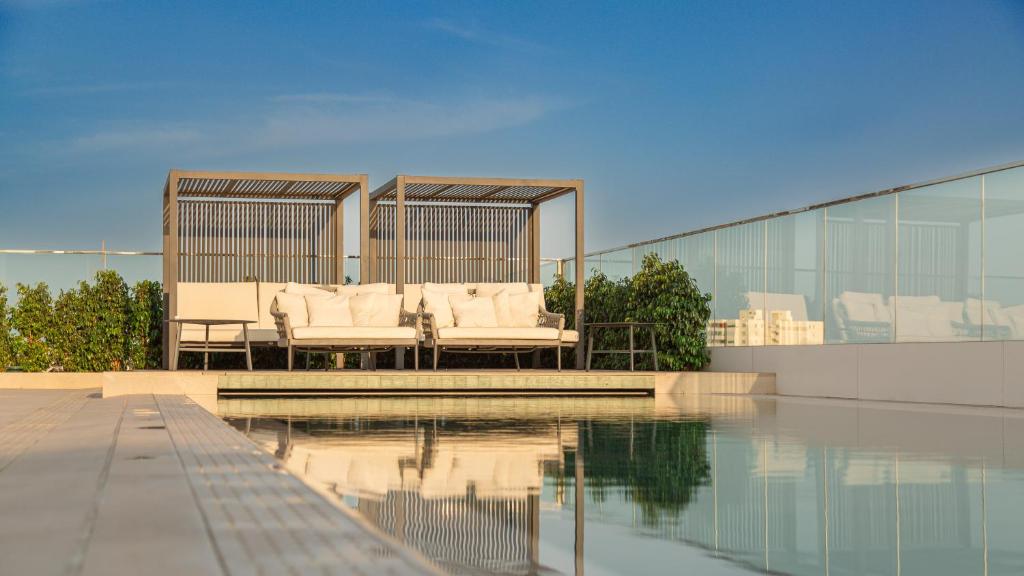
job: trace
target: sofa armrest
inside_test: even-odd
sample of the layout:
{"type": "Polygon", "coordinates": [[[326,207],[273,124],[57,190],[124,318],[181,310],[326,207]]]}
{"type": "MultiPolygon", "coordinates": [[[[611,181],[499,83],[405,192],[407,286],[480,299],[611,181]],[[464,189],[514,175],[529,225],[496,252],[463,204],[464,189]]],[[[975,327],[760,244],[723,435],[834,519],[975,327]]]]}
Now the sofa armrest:
{"type": "Polygon", "coordinates": [[[538,327],[557,328],[559,333],[559,338],[560,340],[564,329],[565,321],[564,314],[545,311],[541,310],[538,319],[538,327]]]}
{"type": "Polygon", "coordinates": [[[292,328],[287,314],[279,311],[276,300],[271,305],[270,313],[274,317],[276,329],[280,340],[290,340],[292,328]]]}
{"type": "Polygon", "coordinates": [[[436,340],[437,335],[436,318],[432,313],[426,312],[422,312],[421,316],[422,322],[422,330],[425,340],[436,340]]]}

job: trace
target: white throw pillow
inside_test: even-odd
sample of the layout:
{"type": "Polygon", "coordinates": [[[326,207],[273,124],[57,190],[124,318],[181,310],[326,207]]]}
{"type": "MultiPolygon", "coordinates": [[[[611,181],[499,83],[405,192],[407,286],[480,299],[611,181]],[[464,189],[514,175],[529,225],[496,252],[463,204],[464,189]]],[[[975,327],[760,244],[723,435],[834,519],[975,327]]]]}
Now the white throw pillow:
{"type": "Polygon", "coordinates": [[[491,297],[494,305],[497,322],[498,327],[512,327],[512,322],[509,304],[509,293],[504,290],[500,290],[491,297]]]}
{"type": "Polygon", "coordinates": [[[312,327],[325,326],[333,327],[338,326],[349,327],[354,325],[349,303],[349,296],[339,295],[324,298],[316,295],[305,295],[308,314],[308,325],[312,327]]]}
{"type": "Polygon", "coordinates": [[[367,327],[397,327],[399,323],[403,296],[399,294],[395,295],[389,295],[373,293],[350,296],[349,301],[354,326],[367,327]]]}
{"type": "Polygon", "coordinates": [[[491,298],[472,298],[464,301],[452,301],[452,309],[456,326],[468,328],[498,327],[495,311],[494,304],[491,298]]]}
{"type": "Polygon", "coordinates": [[[278,292],[275,298],[277,305],[278,311],[287,315],[291,328],[308,327],[308,316],[306,300],[303,295],[290,294],[286,292],[278,292]]]}
{"type": "Polygon", "coordinates": [[[542,308],[543,294],[536,292],[527,292],[520,294],[512,294],[508,296],[509,316],[509,327],[538,327],[539,312],[542,308]]]}
{"type": "Polygon", "coordinates": [[[318,286],[302,284],[291,282],[286,284],[284,292],[288,294],[304,296],[309,295],[328,297],[333,296],[336,292],[325,289],[318,286]]]}
{"type": "Polygon", "coordinates": [[[461,299],[468,299],[472,297],[467,294],[452,294],[441,292],[437,292],[424,290],[422,294],[422,300],[424,312],[434,315],[435,328],[442,328],[454,326],[454,317],[452,313],[450,298],[461,299]]]}

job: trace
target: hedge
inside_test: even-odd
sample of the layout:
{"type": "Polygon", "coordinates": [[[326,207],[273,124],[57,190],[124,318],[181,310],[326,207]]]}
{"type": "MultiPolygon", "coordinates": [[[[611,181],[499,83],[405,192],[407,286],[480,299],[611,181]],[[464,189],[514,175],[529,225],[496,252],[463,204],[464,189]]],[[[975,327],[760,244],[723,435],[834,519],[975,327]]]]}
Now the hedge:
{"type": "Polygon", "coordinates": [[[101,271],[96,274],[94,283],[80,282],[77,288],[62,291],[54,300],[45,282],[32,286],[17,284],[18,302],[13,306],[8,305],[5,288],[0,285],[0,371],[12,368],[33,372],[46,371],[110,371],[159,368],[161,359],[162,297],[160,283],[142,280],[130,288],[115,271],[101,271]]]}

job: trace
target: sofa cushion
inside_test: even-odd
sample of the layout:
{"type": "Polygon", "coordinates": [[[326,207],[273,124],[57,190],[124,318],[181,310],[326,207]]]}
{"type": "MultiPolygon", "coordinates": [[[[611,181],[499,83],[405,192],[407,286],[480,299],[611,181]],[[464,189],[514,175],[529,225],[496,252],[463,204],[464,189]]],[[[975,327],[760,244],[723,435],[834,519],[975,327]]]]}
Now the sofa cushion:
{"type": "Polygon", "coordinates": [[[306,295],[306,301],[308,316],[308,325],[312,327],[325,326],[354,326],[348,296],[341,294],[326,298],[318,296],[306,295]]]}
{"type": "Polygon", "coordinates": [[[364,327],[397,327],[399,323],[403,297],[399,294],[390,294],[368,293],[350,297],[349,302],[354,325],[364,327]]]}
{"type": "MultiPolygon", "coordinates": [[[[242,328],[237,325],[210,326],[209,341],[213,343],[223,343],[227,342],[244,343],[242,328]]],[[[261,343],[276,342],[280,339],[276,329],[271,330],[256,328],[254,324],[249,324],[249,335],[250,343],[261,343]]],[[[200,343],[204,341],[205,335],[205,326],[185,324],[182,328],[181,336],[182,342],[191,343],[200,343]]]]}
{"type": "Polygon", "coordinates": [[[575,343],[579,342],[579,332],[575,330],[562,330],[562,341],[565,342],[575,343]]]}
{"type": "Polygon", "coordinates": [[[292,329],[307,326],[309,322],[306,300],[305,296],[296,294],[290,294],[286,292],[280,292],[275,296],[278,311],[288,315],[289,323],[292,329]]]}
{"type": "Polygon", "coordinates": [[[413,314],[417,313],[422,299],[422,290],[420,285],[416,284],[405,284],[403,288],[403,293],[404,297],[403,304],[403,308],[408,312],[413,314]]]}
{"type": "Polygon", "coordinates": [[[472,299],[472,296],[464,293],[460,294],[454,294],[424,290],[422,294],[422,300],[424,312],[434,315],[434,327],[448,327],[453,326],[455,322],[452,310],[452,301],[461,302],[472,299]]]}
{"type": "Polygon", "coordinates": [[[258,321],[259,311],[256,282],[214,283],[193,283],[179,282],[177,286],[177,301],[176,318],[189,319],[205,319],[212,320],[221,319],[258,321]]]}
{"type": "Polygon", "coordinates": [[[460,327],[498,327],[494,303],[491,298],[483,297],[475,297],[464,301],[452,301],[452,311],[455,321],[455,326],[460,327]]]}
{"type": "Polygon", "coordinates": [[[531,328],[537,326],[539,313],[542,307],[543,294],[534,292],[527,292],[519,294],[512,294],[508,296],[509,308],[509,326],[516,327],[531,328]]]}
{"type": "Polygon", "coordinates": [[[510,295],[529,292],[529,286],[525,283],[477,283],[475,294],[478,297],[491,297],[502,291],[510,295]]]}
{"type": "Polygon", "coordinates": [[[385,326],[349,326],[345,327],[333,326],[331,327],[307,327],[293,330],[293,336],[295,340],[330,339],[342,340],[347,339],[416,339],[416,329],[412,327],[385,326]]]}
{"type": "Polygon", "coordinates": [[[539,327],[529,328],[501,327],[456,327],[439,329],[438,334],[438,339],[481,340],[479,341],[494,340],[558,340],[558,330],[554,328],[543,328],[539,327]]]}
{"type": "Polygon", "coordinates": [[[294,282],[288,282],[284,290],[287,294],[302,295],[315,295],[326,297],[336,293],[328,287],[296,283],[294,282]]]}
{"type": "Polygon", "coordinates": [[[425,291],[438,292],[452,294],[468,294],[469,290],[466,284],[456,283],[433,283],[427,282],[422,285],[422,290],[425,291]]]}

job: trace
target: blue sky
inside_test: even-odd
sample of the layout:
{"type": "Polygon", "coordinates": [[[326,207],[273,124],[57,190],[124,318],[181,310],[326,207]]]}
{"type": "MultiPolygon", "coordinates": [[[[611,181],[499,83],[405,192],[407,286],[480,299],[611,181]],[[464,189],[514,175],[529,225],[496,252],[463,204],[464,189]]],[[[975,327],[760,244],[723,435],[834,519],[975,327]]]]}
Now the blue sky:
{"type": "MultiPolygon", "coordinates": [[[[339,3],[0,1],[0,248],[72,248],[159,249],[160,191],[169,168],[370,173],[372,186],[398,173],[583,178],[587,184],[587,247],[594,250],[1024,158],[1024,1],[788,2],[547,2],[339,3]]],[[[569,254],[567,204],[545,212],[544,256],[569,254]]]]}

